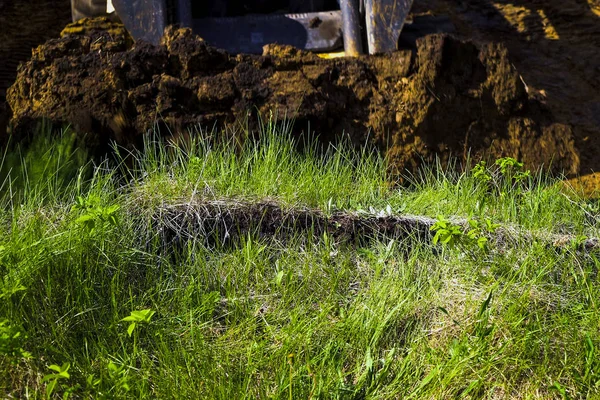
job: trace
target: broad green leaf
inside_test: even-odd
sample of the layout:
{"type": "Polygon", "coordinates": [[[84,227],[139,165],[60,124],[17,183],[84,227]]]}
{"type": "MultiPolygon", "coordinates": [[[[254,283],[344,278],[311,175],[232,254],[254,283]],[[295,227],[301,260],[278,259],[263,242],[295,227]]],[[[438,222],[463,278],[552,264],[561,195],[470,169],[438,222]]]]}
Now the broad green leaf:
{"type": "Polygon", "coordinates": [[[53,380],[47,385],[46,389],[46,393],[48,398],[50,398],[51,395],[54,390],[54,389],[57,384],[57,380],[53,380]]]}
{"type": "Polygon", "coordinates": [[[57,365],[53,365],[55,364],[48,366],[49,369],[57,372],[61,372],[61,367],[57,365]]]}
{"type": "Polygon", "coordinates": [[[44,375],[41,381],[42,383],[53,380],[56,380],[57,376],[56,374],[46,374],[48,375],[44,375]]]}
{"type": "Polygon", "coordinates": [[[95,217],[92,215],[88,214],[84,214],[76,219],[76,222],[79,223],[86,223],[86,222],[94,220],[95,217]]]}
{"type": "Polygon", "coordinates": [[[127,332],[129,337],[131,337],[134,330],[136,326],[136,323],[135,322],[131,323],[128,327],[127,332]]]}

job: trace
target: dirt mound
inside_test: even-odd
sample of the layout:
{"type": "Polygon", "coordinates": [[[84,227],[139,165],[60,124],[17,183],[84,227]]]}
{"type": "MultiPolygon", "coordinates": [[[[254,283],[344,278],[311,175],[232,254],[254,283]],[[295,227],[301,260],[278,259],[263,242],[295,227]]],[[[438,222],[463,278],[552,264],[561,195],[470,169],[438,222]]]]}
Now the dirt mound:
{"type": "Polygon", "coordinates": [[[6,91],[14,81],[19,63],[27,61],[31,56],[31,49],[43,43],[49,39],[57,37],[62,29],[71,19],[71,10],[69,1],[41,0],[0,0],[0,133],[4,134],[10,116],[8,107],[5,102],[6,91]]]}
{"type": "Polygon", "coordinates": [[[399,166],[411,165],[414,169],[423,156],[437,155],[445,162],[449,155],[467,157],[469,152],[477,158],[486,155],[490,158],[510,156],[521,160],[531,167],[553,164],[554,169],[574,174],[580,165],[574,145],[571,127],[556,123],[552,115],[538,102],[530,99],[524,81],[509,61],[507,49],[502,45],[490,43],[481,46],[447,37],[433,35],[419,41],[415,71],[409,78],[400,80],[390,93],[391,99],[382,96],[378,105],[380,111],[373,115],[380,120],[372,126],[383,125],[376,132],[389,132],[386,142],[390,144],[388,152],[399,166]],[[386,110],[386,104],[392,106],[386,110]]]}
{"type": "MultiPolygon", "coordinates": [[[[522,79],[510,62],[505,47],[497,44],[476,45],[447,35],[432,35],[418,41],[416,55],[408,51],[379,56],[325,60],[313,54],[285,46],[267,46],[262,56],[242,55],[234,56],[210,46],[188,30],[168,28],[161,47],[139,42],[130,47],[127,36],[95,30],[85,35],[72,35],[50,41],[36,49],[28,63],[20,67],[15,85],[9,90],[8,100],[13,112],[13,133],[19,140],[27,135],[34,122],[44,117],[57,124],[68,123],[79,131],[92,134],[92,144],[104,152],[111,139],[126,147],[140,145],[142,135],[158,122],[169,126],[161,132],[179,133],[196,124],[212,127],[248,118],[248,112],[254,110],[295,119],[298,133],[309,125],[325,140],[332,140],[343,132],[359,145],[371,140],[390,156],[397,170],[414,169],[422,161],[439,154],[446,161],[450,155],[465,156],[469,150],[477,156],[511,156],[523,160],[531,167],[552,164],[554,169],[571,173],[578,172],[579,162],[570,126],[556,123],[552,115],[540,102],[530,99],[522,79]]],[[[250,115],[249,125],[256,126],[256,117],[250,115]]]]}
{"type": "MultiPolygon", "coordinates": [[[[457,36],[481,43],[492,41],[500,42],[509,50],[510,60],[520,72],[528,86],[530,96],[542,102],[553,114],[557,121],[572,126],[576,148],[581,159],[578,173],[584,175],[600,171],[600,81],[600,0],[514,0],[509,2],[500,0],[422,0],[414,3],[412,14],[429,13],[449,15],[455,26],[457,36]]],[[[578,182],[585,187],[586,193],[599,192],[598,178],[593,175],[578,182]]]]}

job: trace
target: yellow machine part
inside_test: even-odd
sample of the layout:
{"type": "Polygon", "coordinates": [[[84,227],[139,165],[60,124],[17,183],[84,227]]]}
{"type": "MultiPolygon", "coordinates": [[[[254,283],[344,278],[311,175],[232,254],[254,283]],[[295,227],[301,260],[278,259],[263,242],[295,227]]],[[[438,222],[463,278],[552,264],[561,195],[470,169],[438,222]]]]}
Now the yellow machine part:
{"type": "Polygon", "coordinates": [[[345,52],[343,51],[339,52],[325,53],[318,53],[317,55],[322,58],[327,59],[331,59],[335,58],[344,57],[345,56],[345,52]]]}

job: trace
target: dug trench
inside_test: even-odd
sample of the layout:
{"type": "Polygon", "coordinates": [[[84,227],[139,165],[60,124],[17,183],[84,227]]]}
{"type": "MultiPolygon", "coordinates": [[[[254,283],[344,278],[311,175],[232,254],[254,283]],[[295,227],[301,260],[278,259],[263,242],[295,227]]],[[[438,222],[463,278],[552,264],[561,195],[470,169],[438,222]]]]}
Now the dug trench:
{"type": "Polygon", "coordinates": [[[87,145],[97,153],[106,153],[112,141],[126,148],[140,147],[144,134],[159,125],[161,134],[179,138],[188,135],[190,127],[219,128],[244,121],[250,131],[258,131],[260,115],[294,120],[294,133],[299,136],[313,130],[326,143],[345,135],[356,145],[375,145],[389,158],[395,176],[415,169],[438,156],[444,164],[453,156],[463,161],[468,157],[493,159],[508,156],[521,160],[530,168],[544,167],[571,175],[579,172],[580,162],[571,125],[559,122],[545,104],[528,95],[528,87],[510,60],[507,49],[499,43],[475,43],[444,34],[434,34],[418,39],[415,50],[399,51],[385,55],[354,58],[323,59],[314,54],[285,46],[267,45],[262,55],[232,55],[212,47],[188,30],[169,27],[159,47],[143,42],[133,43],[126,33],[113,30],[70,31],[61,38],[51,40],[35,49],[30,60],[19,67],[15,84],[8,90],[7,99],[12,112],[12,138],[15,142],[27,140],[33,126],[43,118],[58,127],[67,124],[86,136],[87,145]]]}

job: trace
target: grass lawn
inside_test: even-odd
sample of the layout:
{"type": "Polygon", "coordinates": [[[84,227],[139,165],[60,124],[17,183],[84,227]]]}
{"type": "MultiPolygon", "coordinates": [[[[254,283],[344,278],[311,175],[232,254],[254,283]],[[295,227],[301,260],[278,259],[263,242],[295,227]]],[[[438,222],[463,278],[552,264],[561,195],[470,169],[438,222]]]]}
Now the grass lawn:
{"type": "Polygon", "coordinates": [[[599,205],[582,199],[545,174],[532,172],[508,157],[495,164],[477,164],[463,172],[431,164],[399,185],[391,183],[386,162],[371,150],[356,150],[343,143],[323,148],[308,140],[299,152],[284,128],[267,123],[259,140],[240,143],[210,138],[178,147],[148,139],[144,153],[119,155],[116,161],[82,165],[86,157],[68,133],[53,141],[43,134],[27,152],[4,155],[0,193],[0,398],[90,398],[289,399],[600,398],[600,295],[598,250],[581,245],[586,238],[598,237],[599,205]],[[377,221],[396,215],[416,215],[435,219],[430,235],[355,237],[343,240],[309,224],[288,226],[283,236],[275,218],[268,232],[239,213],[217,234],[161,220],[161,210],[185,205],[207,210],[208,205],[221,204],[200,217],[218,222],[233,208],[266,202],[292,215],[302,208],[327,219],[340,214],[377,221]],[[559,245],[548,239],[560,234],[569,236],[559,245]]]}

